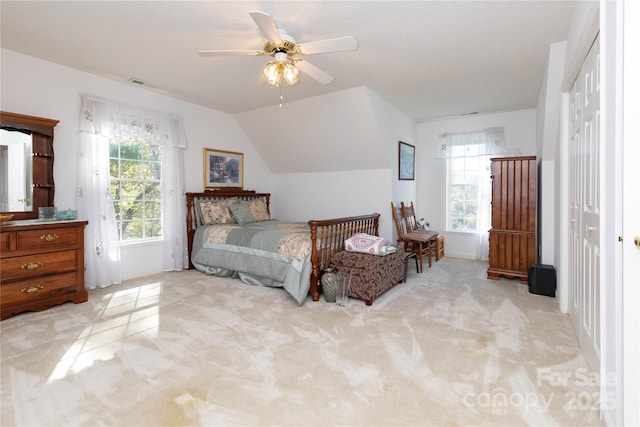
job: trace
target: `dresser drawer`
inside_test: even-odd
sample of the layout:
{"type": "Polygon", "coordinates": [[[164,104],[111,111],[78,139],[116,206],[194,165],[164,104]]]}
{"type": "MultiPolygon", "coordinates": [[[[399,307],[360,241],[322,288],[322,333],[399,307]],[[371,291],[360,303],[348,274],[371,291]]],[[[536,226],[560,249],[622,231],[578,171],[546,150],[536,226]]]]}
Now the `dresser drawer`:
{"type": "Polygon", "coordinates": [[[45,228],[37,230],[16,231],[16,250],[18,251],[35,249],[39,251],[57,250],[60,249],[77,247],[79,243],[79,234],[74,226],[67,228],[45,228]]]}
{"type": "Polygon", "coordinates": [[[74,292],[76,291],[76,273],[67,273],[16,282],[6,285],[3,284],[0,288],[0,296],[3,306],[24,304],[38,300],[74,292]]]}
{"type": "Polygon", "coordinates": [[[0,267],[3,283],[11,280],[19,280],[77,270],[77,251],[73,250],[39,254],[10,258],[0,259],[0,267]]]}

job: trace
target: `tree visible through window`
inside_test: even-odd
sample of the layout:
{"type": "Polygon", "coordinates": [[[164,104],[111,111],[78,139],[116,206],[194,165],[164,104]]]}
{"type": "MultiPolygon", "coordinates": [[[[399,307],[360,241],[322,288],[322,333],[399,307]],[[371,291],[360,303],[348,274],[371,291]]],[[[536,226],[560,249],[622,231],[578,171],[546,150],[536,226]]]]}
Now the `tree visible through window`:
{"type": "Polygon", "coordinates": [[[161,148],[156,145],[145,144],[131,141],[110,140],[110,190],[115,212],[119,241],[125,241],[158,238],[162,236],[161,217],[161,148]]]}

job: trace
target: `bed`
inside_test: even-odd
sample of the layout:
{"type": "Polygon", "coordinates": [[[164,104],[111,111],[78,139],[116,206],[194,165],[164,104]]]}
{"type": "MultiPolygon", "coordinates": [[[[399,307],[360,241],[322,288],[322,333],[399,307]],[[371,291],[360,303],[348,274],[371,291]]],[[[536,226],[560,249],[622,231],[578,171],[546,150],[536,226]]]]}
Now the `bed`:
{"type": "Polygon", "coordinates": [[[378,236],[379,213],[358,216],[321,220],[311,220],[306,223],[272,219],[270,213],[270,193],[258,193],[252,190],[220,189],[196,193],[186,192],[186,222],[189,266],[210,275],[239,278],[246,284],[282,287],[302,306],[310,292],[313,301],[318,301],[320,294],[320,277],[325,267],[329,266],[331,255],[343,250],[344,241],[357,232],[378,236]]]}

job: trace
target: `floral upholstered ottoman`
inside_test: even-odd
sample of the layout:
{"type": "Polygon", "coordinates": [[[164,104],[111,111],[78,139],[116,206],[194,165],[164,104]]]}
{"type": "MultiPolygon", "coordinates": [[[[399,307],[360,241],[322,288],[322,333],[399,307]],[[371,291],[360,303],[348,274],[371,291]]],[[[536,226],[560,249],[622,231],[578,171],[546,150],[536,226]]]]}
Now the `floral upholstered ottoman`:
{"type": "Polygon", "coordinates": [[[367,305],[371,305],[374,299],[395,285],[403,281],[404,275],[404,256],[402,250],[382,256],[355,252],[342,251],[332,255],[329,266],[334,268],[341,273],[351,274],[351,281],[350,296],[356,298],[364,300],[367,305]]]}

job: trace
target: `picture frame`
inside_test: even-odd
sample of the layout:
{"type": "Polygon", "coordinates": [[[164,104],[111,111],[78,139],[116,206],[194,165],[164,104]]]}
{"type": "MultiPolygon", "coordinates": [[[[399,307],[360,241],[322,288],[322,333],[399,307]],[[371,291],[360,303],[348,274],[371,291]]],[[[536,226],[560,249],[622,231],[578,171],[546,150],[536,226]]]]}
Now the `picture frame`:
{"type": "Polygon", "coordinates": [[[401,141],[399,141],[398,160],[398,168],[399,180],[415,180],[415,146],[401,141]]]}
{"type": "Polygon", "coordinates": [[[210,188],[243,188],[244,160],[244,153],[205,148],[203,150],[203,185],[205,189],[210,188]]]}

